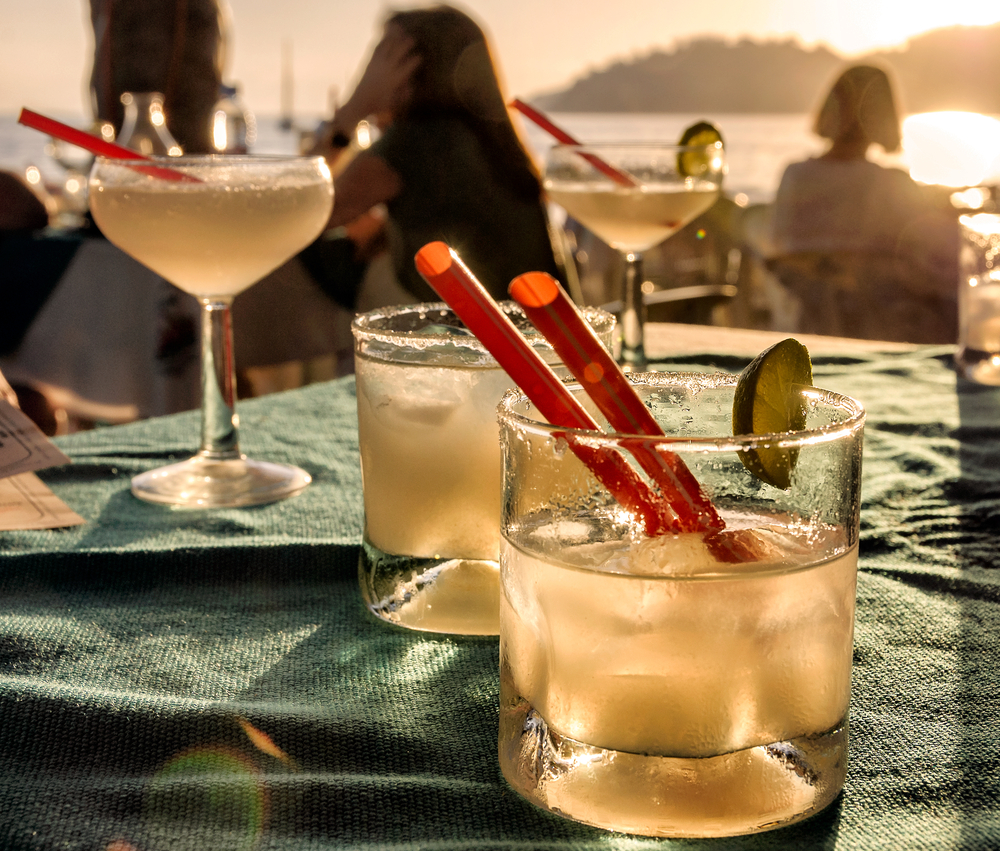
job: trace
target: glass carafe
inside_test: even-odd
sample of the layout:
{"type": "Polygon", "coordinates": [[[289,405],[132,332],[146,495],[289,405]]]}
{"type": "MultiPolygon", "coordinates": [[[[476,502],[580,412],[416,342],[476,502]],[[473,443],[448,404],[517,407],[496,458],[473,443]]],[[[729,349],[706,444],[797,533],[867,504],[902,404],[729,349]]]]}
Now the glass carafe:
{"type": "Polygon", "coordinates": [[[124,92],[121,97],[121,101],[125,108],[125,114],[121,132],[117,143],[147,156],[180,156],[183,152],[180,146],[172,136],[167,127],[163,94],[156,92],[124,92]]]}

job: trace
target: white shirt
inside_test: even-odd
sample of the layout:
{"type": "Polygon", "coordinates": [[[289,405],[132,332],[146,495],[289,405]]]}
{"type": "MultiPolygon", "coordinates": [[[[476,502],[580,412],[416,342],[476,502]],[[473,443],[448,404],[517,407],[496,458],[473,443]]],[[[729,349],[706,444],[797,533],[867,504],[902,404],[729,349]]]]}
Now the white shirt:
{"type": "Polygon", "coordinates": [[[789,165],[783,175],[775,200],[772,238],[779,253],[827,251],[866,251],[878,253],[893,250],[909,223],[921,216],[927,206],[919,188],[904,171],[893,168],[885,168],[867,160],[832,160],[815,158],[789,165]]]}

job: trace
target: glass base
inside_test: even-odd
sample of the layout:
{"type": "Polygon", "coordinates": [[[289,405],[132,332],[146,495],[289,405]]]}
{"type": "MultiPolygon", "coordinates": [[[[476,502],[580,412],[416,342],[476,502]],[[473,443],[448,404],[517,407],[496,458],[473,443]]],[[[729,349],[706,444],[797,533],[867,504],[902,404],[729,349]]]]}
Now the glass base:
{"type": "Polygon", "coordinates": [[[579,822],[611,830],[657,837],[715,837],[741,835],[775,829],[812,816],[832,802],[842,789],[846,775],[848,729],[846,721],[827,733],[780,742],[708,758],[678,758],[607,750],[578,742],[555,733],[525,700],[507,701],[502,687],[499,744],[499,759],[505,779],[520,794],[539,807],[579,822]]]}
{"type": "Polygon", "coordinates": [[[451,558],[426,559],[385,553],[371,544],[366,535],[363,541],[359,562],[359,581],[366,605],[374,615],[397,626],[414,630],[446,634],[496,636],[499,632],[500,584],[498,562],[490,560],[451,558]]]}
{"type": "Polygon", "coordinates": [[[292,496],[302,491],[311,481],[311,476],[303,470],[294,466],[250,460],[244,457],[222,460],[197,455],[187,460],[152,470],[134,477],[131,483],[131,491],[136,497],[150,502],[196,508],[235,507],[269,503],[292,496]]]}
{"type": "Polygon", "coordinates": [[[955,359],[958,370],[963,377],[971,381],[983,384],[996,386],[1000,385],[1000,353],[962,347],[958,352],[955,359]]]}

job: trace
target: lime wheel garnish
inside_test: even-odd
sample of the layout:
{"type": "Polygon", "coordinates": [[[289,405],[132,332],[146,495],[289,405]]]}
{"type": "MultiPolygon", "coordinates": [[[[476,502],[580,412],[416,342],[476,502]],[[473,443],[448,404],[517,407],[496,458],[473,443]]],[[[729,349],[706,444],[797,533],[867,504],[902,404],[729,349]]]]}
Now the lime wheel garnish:
{"type": "Polygon", "coordinates": [[[706,121],[700,121],[687,128],[681,136],[678,144],[682,146],[688,146],[693,149],[679,152],[677,156],[677,169],[680,174],[687,177],[697,177],[709,170],[713,156],[711,146],[717,145],[721,149],[724,145],[721,133],[714,125],[706,121]]]}
{"type": "Polygon", "coordinates": [[[788,338],[764,350],[740,373],[734,397],[732,419],[734,435],[759,435],[771,438],[738,453],[744,465],[755,477],[778,488],[788,489],[798,456],[797,448],[780,445],[779,435],[804,429],[806,421],[806,406],[800,391],[801,386],[812,386],[812,367],[808,349],[797,340],[788,338]]]}

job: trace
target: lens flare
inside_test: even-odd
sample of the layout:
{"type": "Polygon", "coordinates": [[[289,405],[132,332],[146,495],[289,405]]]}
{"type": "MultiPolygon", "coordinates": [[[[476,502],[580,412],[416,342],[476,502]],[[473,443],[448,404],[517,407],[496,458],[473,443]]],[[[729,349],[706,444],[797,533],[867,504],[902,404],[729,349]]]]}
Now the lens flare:
{"type": "Polygon", "coordinates": [[[245,851],[252,851],[259,843],[265,830],[268,813],[268,796],[260,771],[247,757],[231,749],[219,747],[198,747],[183,752],[172,758],[151,780],[144,797],[144,810],[149,827],[159,826],[170,836],[184,835],[186,845],[208,848],[219,847],[218,841],[225,836],[226,846],[245,851]]]}

